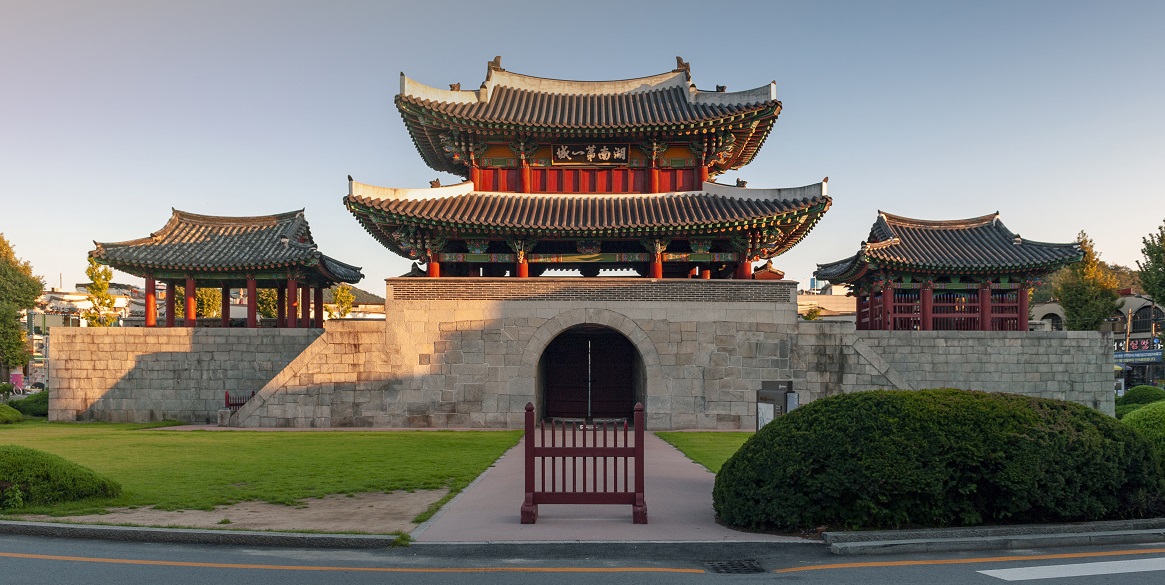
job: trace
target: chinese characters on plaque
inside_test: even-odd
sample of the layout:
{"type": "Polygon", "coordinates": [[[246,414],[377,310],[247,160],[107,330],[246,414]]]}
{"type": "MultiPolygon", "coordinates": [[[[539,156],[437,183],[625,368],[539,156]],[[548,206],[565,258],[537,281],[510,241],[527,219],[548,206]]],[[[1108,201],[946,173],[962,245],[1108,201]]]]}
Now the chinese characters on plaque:
{"type": "Polygon", "coordinates": [[[623,165],[629,162],[629,144],[593,143],[587,144],[560,144],[552,145],[552,165],[623,165]]]}

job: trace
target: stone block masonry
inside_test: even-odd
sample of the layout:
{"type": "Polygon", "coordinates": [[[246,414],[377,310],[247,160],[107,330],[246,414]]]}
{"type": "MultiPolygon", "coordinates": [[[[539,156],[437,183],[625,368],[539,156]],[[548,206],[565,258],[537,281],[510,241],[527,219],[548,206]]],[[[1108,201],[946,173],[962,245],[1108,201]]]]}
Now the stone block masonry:
{"type": "Polygon", "coordinates": [[[232,329],[54,329],[50,409],[51,420],[151,421],[167,418],[193,422],[215,421],[224,390],[258,394],[225,421],[239,427],[409,427],[521,428],[527,401],[542,409],[547,378],[558,372],[541,361],[554,338],[577,327],[604,328],[621,334],[634,349],[632,381],[627,391],[646,405],[648,429],[754,429],[757,392],[765,381],[792,381],[802,404],[828,395],[880,388],[898,389],[946,387],[1019,393],[1075,401],[1111,414],[1113,410],[1111,338],[1105,334],[1077,332],[1015,333],[1001,332],[856,331],[852,323],[797,321],[793,283],[781,281],[653,281],[646,279],[579,279],[401,278],[387,281],[386,321],[330,320],[324,330],[232,329]]]}
{"type": "Polygon", "coordinates": [[[49,421],[153,422],[167,419],[198,423],[215,422],[226,391],[247,395],[258,390],[323,333],[320,329],[116,328],[55,328],[52,332],[49,421]]]}

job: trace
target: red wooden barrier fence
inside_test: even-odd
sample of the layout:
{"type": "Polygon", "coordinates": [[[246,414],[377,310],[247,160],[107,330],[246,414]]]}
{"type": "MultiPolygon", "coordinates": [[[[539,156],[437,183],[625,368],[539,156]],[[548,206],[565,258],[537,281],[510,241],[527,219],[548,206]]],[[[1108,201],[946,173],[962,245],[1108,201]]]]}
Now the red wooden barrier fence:
{"type": "Polygon", "coordinates": [[[228,390],[225,394],[225,407],[230,409],[232,412],[236,411],[256,394],[253,390],[249,396],[243,395],[243,396],[232,398],[228,390]]]}
{"type": "Polygon", "coordinates": [[[619,425],[596,424],[580,430],[577,423],[551,422],[548,444],[545,420],[539,424],[537,436],[533,403],[527,403],[525,411],[525,497],[521,510],[521,524],[536,523],[539,504],[628,504],[632,506],[633,523],[647,524],[647,514],[644,495],[644,408],[640,402],[634,406],[634,445],[629,444],[628,422],[624,421],[620,430],[619,425]],[[629,470],[633,463],[633,481],[629,470]],[[622,434],[622,446],[618,439],[622,434]]]}

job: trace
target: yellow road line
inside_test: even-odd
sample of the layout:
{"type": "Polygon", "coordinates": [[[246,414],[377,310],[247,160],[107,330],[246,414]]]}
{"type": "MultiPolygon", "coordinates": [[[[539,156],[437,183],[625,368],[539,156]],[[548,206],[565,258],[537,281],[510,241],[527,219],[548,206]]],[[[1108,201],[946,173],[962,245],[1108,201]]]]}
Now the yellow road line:
{"type": "Polygon", "coordinates": [[[335,571],[401,573],[475,573],[479,572],[520,573],[622,573],[633,572],[656,573],[705,573],[700,569],[645,567],[607,568],[547,567],[497,567],[443,568],[363,567],[323,566],[299,565],[273,565],[226,563],[211,563],[179,561],[82,557],[0,552],[0,558],[10,558],[116,564],[180,567],[266,570],[305,571],[335,571]]]}
{"type": "Polygon", "coordinates": [[[797,567],[774,570],[777,573],[853,568],[890,567],[925,565],[943,565],[985,563],[998,562],[1082,558],[1165,553],[1165,548],[1139,549],[1112,551],[1009,556],[956,559],[886,561],[843,563],[797,567]]]}

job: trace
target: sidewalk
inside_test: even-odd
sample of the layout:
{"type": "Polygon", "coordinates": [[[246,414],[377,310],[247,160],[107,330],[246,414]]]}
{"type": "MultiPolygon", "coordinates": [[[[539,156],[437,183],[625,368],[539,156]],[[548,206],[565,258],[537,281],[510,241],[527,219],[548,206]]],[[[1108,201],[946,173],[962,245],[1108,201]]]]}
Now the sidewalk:
{"type": "Polygon", "coordinates": [[[572,542],[610,542],[614,541],[669,542],[793,542],[819,545],[820,541],[811,541],[800,538],[736,531],[716,524],[712,505],[712,492],[715,476],[651,433],[645,433],[645,494],[649,523],[644,525],[632,524],[631,505],[540,505],[537,524],[527,525],[520,524],[520,509],[523,499],[524,443],[520,442],[435,516],[411,533],[417,543],[572,542]]]}

